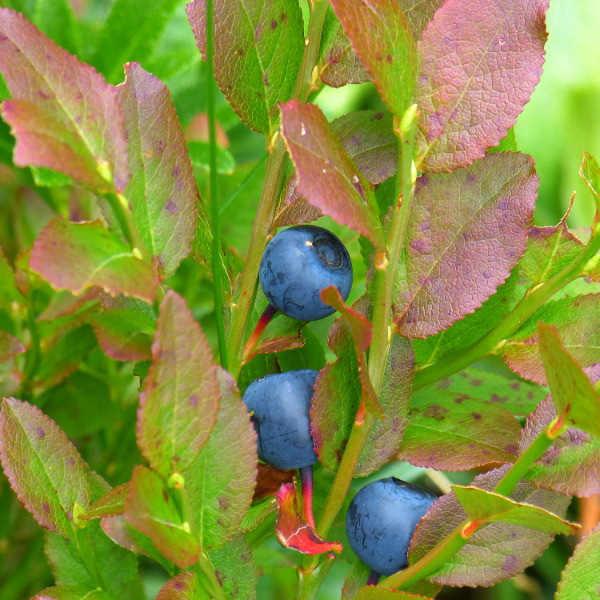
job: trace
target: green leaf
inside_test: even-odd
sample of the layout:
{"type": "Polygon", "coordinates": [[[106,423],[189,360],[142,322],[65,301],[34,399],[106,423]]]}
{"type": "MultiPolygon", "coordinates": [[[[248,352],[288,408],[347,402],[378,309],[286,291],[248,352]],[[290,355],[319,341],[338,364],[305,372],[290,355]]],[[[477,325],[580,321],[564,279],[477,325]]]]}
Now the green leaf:
{"type": "Polygon", "coordinates": [[[131,177],[123,193],[127,200],[145,246],[151,256],[161,280],[172,275],[184,257],[188,255],[196,227],[199,199],[185,140],[168,89],[160,80],[143,70],[139,64],[132,63],[125,66],[126,82],[118,87],[120,103],[124,113],[128,139],[129,166],[131,177]]]}
{"type": "Polygon", "coordinates": [[[361,588],[356,596],[356,600],[431,600],[424,596],[412,594],[405,592],[389,590],[370,585],[361,588]]]}
{"type": "Polygon", "coordinates": [[[219,369],[218,373],[221,392],[221,405],[216,425],[208,442],[203,448],[189,468],[182,473],[186,481],[186,487],[199,529],[199,535],[203,551],[218,549],[234,534],[239,531],[240,525],[251,503],[257,475],[256,435],[248,414],[233,380],[227,372],[219,369]]]}
{"type": "Polygon", "coordinates": [[[443,390],[426,388],[414,392],[411,402],[408,424],[397,452],[397,458],[407,461],[414,465],[449,471],[466,470],[487,464],[513,462],[516,458],[521,428],[516,418],[503,408],[494,403],[475,400],[443,390]]]}
{"type": "MultiPolygon", "coordinates": [[[[285,0],[271,0],[267,2],[258,2],[250,0],[216,0],[214,4],[214,61],[215,78],[227,99],[246,124],[256,131],[271,137],[277,128],[279,119],[278,104],[288,101],[291,96],[304,51],[304,43],[302,14],[298,3],[285,0]]],[[[205,21],[205,0],[194,0],[188,3],[186,9],[198,46],[202,53],[206,54],[205,21]]]]}
{"type": "Polygon", "coordinates": [[[98,190],[104,191],[123,190],[129,176],[128,172],[125,129],[116,91],[91,67],[57,46],[22,16],[9,9],[0,9],[0,32],[3,40],[0,55],[0,69],[13,98],[2,103],[3,118],[11,125],[13,134],[17,139],[14,155],[15,165],[46,167],[59,171],[98,190]]]}
{"type": "Polygon", "coordinates": [[[128,361],[133,360],[137,361],[151,359],[151,345],[156,326],[156,322],[153,317],[144,312],[128,309],[113,309],[91,316],[90,321],[99,344],[107,355],[117,360],[128,361]]]}
{"type": "Polygon", "coordinates": [[[155,297],[158,283],[155,271],[151,265],[133,255],[127,245],[108,231],[100,221],[85,223],[72,223],[59,217],[49,222],[36,239],[31,254],[30,267],[47,281],[56,289],[67,289],[77,295],[90,286],[99,286],[113,296],[120,293],[152,302],[155,297]]]}
{"type": "Polygon", "coordinates": [[[537,326],[539,322],[557,327],[560,331],[563,346],[581,366],[588,367],[598,362],[598,354],[600,350],[600,293],[563,298],[547,302],[533,313],[501,349],[503,357],[509,367],[524,377],[542,385],[548,385],[540,352],[537,326]]]}
{"type": "Polygon", "coordinates": [[[77,54],[79,43],[79,37],[72,6],[68,0],[36,0],[35,6],[34,23],[50,38],[57,44],[73,54],[77,54]]]}
{"type": "Polygon", "coordinates": [[[298,190],[300,195],[324,214],[364,235],[380,248],[385,248],[385,241],[380,223],[377,216],[375,199],[370,185],[362,175],[332,131],[323,114],[318,107],[293,100],[281,106],[282,124],[282,133],[298,174],[298,190]]]}
{"type": "Polygon", "coordinates": [[[594,598],[600,590],[600,578],[597,567],[600,562],[600,525],[597,525],[576,547],[574,552],[562,573],[555,598],[555,600],[581,600],[585,598],[594,598]]]}
{"type": "Polygon", "coordinates": [[[24,298],[17,288],[14,274],[1,248],[0,249],[0,308],[4,308],[11,311],[13,302],[18,306],[23,306],[25,302],[24,298]]]}
{"type": "Polygon", "coordinates": [[[575,360],[571,357],[561,342],[557,330],[553,327],[539,323],[538,328],[541,353],[548,382],[556,408],[557,414],[562,423],[568,423],[574,426],[600,438],[600,396],[575,360]]]}
{"type": "Polygon", "coordinates": [[[584,157],[579,174],[584,180],[592,194],[596,205],[596,210],[600,212],[600,167],[597,161],[591,154],[584,152],[584,157]]]}
{"type": "Polygon", "coordinates": [[[134,469],[129,488],[124,514],[126,521],[140,532],[150,538],[161,554],[181,568],[186,568],[197,561],[201,543],[191,531],[191,524],[182,520],[176,505],[160,477],[144,466],[138,465],[134,469]]]}
{"type": "MultiPolygon", "coordinates": [[[[196,168],[200,168],[209,169],[209,143],[204,141],[195,140],[187,142],[188,151],[192,165],[196,168]]],[[[230,175],[234,173],[236,166],[235,159],[229,150],[218,145],[216,146],[217,156],[217,171],[222,174],[226,174],[230,175]]]]}
{"type": "Polygon", "coordinates": [[[216,574],[225,596],[228,600],[254,600],[256,596],[256,589],[258,574],[252,558],[252,552],[243,535],[236,535],[222,547],[208,554],[215,569],[216,574]]]}
{"type": "Polygon", "coordinates": [[[330,0],[335,12],[359,57],[369,72],[382,98],[395,115],[402,116],[411,100],[416,79],[417,69],[417,55],[415,42],[408,22],[397,0],[355,0],[349,3],[342,0],[330,0]]]}
{"type": "Polygon", "coordinates": [[[72,179],[63,173],[43,167],[30,167],[35,184],[42,187],[58,187],[72,185],[73,183],[72,179]]]}
{"type": "Polygon", "coordinates": [[[140,397],[137,435],[139,447],[153,469],[164,477],[184,471],[190,466],[209,438],[217,420],[219,409],[219,384],[210,346],[183,298],[170,290],[161,303],[154,342],[152,346],[152,365],[145,382],[145,388],[140,397]]]}
{"type": "Polygon", "coordinates": [[[150,56],[167,22],[177,7],[181,4],[181,0],[156,0],[150,5],[144,0],[116,0],[103,24],[95,53],[91,62],[112,83],[117,83],[121,77],[123,63],[135,61],[143,61],[150,56]]]}
{"type": "Polygon", "coordinates": [[[479,308],[509,276],[526,247],[526,239],[534,209],[538,180],[531,157],[518,153],[501,153],[489,155],[469,167],[446,174],[423,174],[417,181],[406,237],[404,256],[406,279],[398,277],[395,304],[399,333],[407,337],[426,337],[446,328],[456,321],[479,308]]]}
{"type": "Polygon", "coordinates": [[[474,487],[468,487],[453,485],[452,489],[470,519],[480,524],[499,521],[500,522],[523,526],[542,531],[555,534],[571,535],[576,533],[581,528],[579,524],[569,522],[539,507],[524,503],[517,502],[496,493],[474,487]]]}
{"type": "Polygon", "coordinates": [[[26,508],[42,527],[68,537],[73,537],[72,515],[75,503],[85,508],[92,503],[92,474],[76,449],[54,422],[47,417],[36,407],[16,399],[4,399],[0,416],[0,457],[4,471],[13,489],[26,508]]]}

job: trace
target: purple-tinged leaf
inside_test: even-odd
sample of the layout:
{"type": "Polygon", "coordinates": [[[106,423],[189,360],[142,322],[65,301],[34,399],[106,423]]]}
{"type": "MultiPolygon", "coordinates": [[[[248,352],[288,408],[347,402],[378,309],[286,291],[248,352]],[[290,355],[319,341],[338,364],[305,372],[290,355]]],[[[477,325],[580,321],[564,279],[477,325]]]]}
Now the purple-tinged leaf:
{"type": "Polygon", "coordinates": [[[5,7],[0,12],[0,68],[13,99],[2,102],[3,117],[11,126],[17,141],[14,161],[19,166],[47,167],[64,173],[98,190],[123,190],[128,178],[126,133],[116,91],[95,70],[55,44],[21,15],[5,7]]]}
{"type": "Polygon", "coordinates": [[[281,313],[276,313],[274,318],[269,322],[255,347],[247,359],[248,361],[258,354],[273,353],[302,347],[305,343],[301,333],[304,323],[298,321],[286,316],[281,313]]]}
{"type": "Polygon", "coordinates": [[[91,316],[90,321],[99,344],[103,351],[110,357],[116,360],[129,361],[149,360],[152,356],[151,351],[152,340],[157,322],[150,316],[141,312],[125,309],[114,309],[91,316]]]}
{"type": "Polygon", "coordinates": [[[399,116],[403,115],[413,94],[417,71],[417,52],[415,42],[408,22],[397,0],[356,0],[349,2],[342,0],[330,0],[333,8],[356,52],[370,74],[382,98],[393,113],[399,116]]]}
{"type": "Polygon", "coordinates": [[[478,488],[453,485],[452,490],[470,519],[480,525],[491,522],[498,522],[514,524],[553,534],[574,535],[582,526],[567,521],[542,508],[525,503],[517,502],[499,494],[478,488]]]}
{"type": "Polygon", "coordinates": [[[336,309],[346,321],[351,332],[358,364],[358,371],[362,392],[362,399],[368,411],[379,418],[383,418],[383,413],[370,379],[367,365],[366,352],[371,343],[372,335],[372,325],[363,315],[347,307],[338,289],[332,285],[322,290],[320,294],[322,301],[336,309]]]}
{"type": "Polygon", "coordinates": [[[357,55],[339,21],[330,6],[328,9],[323,28],[323,36],[321,41],[319,67],[319,77],[324,84],[334,88],[338,88],[348,84],[355,84],[370,81],[371,77],[357,55]]]}
{"type": "Polygon", "coordinates": [[[19,400],[8,398],[3,401],[0,416],[0,457],[4,471],[13,489],[25,507],[42,527],[68,537],[73,537],[73,507],[76,502],[85,509],[92,501],[91,473],[78,452],[57,425],[37,408],[19,400]]]}
{"type": "Polygon", "coordinates": [[[221,403],[218,418],[210,439],[187,470],[182,473],[186,481],[186,487],[199,529],[200,542],[204,551],[219,548],[238,531],[241,523],[251,504],[257,475],[257,454],[256,435],[245,406],[231,376],[224,370],[218,369],[219,384],[221,391],[221,403]]]}
{"type": "MultiPolygon", "coordinates": [[[[600,493],[600,439],[573,427],[569,427],[566,432],[560,435],[553,444],[537,462],[532,465],[525,477],[538,487],[563,494],[584,497],[600,493]]],[[[522,432],[520,444],[520,453],[524,452],[533,441],[556,417],[556,411],[552,399],[548,396],[528,418],[522,432]]]]}
{"type": "MultiPolygon", "coordinates": [[[[521,526],[504,523],[490,523],[473,534],[466,545],[448,560],[442,568],[430,579],[437,583],[454,586],[489,586],[520,573],[540,556],[553,539],[552,535],[521,526]]],[[[409,563],[413,564],[439,543],[466,518],[466,513],[452,492],[443,496],[436,501],[417,527],[409,549],[409,563]]],[[[532,484],[521,481],[511,496],[512,500],[537,506],[564,518],[571,498],[543,490],[536,490],[532,484]]],[[[476,487],[491,491],[509,467],[505,466],[476,477],[473,483],[476,487]]]]}
{"type": "Polygon", "coordinates": [[[521,416],[526,416],[533,412],[540,402],[544,400],[548,392],[546,388],[538,386],[524,380],[511,379],[495,373],[474,368],[470,368],[443,379],[433,385],[441,390],[446,390],[457,395],[496,404],[514,415],[521,416]]]}
{"type": "Polygon", "coordinates": [[[153,267],[132,254],[130,248],[106,229],[100,221],[84,223],[72,223],[60,217],[49,222],[36,239],[31,254],[30,267],[52,285],[56,289],[67,289],[77,295],[90,286],[99,286],[113,296],[120,293],[152,302],[155,298],[158,281],[153,267]]]}
{"type": "Polygon", "coordinates": [[[600,167],[597,161],[591,154],[584,152],[584,157],[579,174],[584,180],[592,194],[598,211],[600,211],[600,167]]]}
{"type": "Polygon", "coordinates": [[[30,600],[111,600],[115,599],[110,593],[99,590],[90,591],[89,588],[69,586],[53,586],[42,591],[33,596],[30,600]]]}
{"type": "Polygon", "coordinates": [[[25,352],[26,350],[22,343],[16,338],[6,331],[0,330],[0,363],[5,362],[17,355],[25,352]]]}
{"type": "MultiPolygon", "coordinates": [[[[328,363],[320,372],[315,382],[310,414],[311,424],[311,432],[315,449],[321,463],[330,470],[336,471],[357,413],[361,399],[361,385],[358,373],[358,365],[350,326],[344,318],[338,317],[334,321],[328,336],[328,346],[338,358],[334,363],[328,363]]],[[[353,305],[354,310],[364,316],[368,313],[368,307],[364,299],[353,305]]]]}
{"type": "Polygon", "coordinates": [[[450,471],[467,470],[481,466],[499,463],[514,462],[517,453],[521,428],[516,418],[502,407],[492,403],[473,400],[468,397],[429,387],[413,392],[408,422],[402,441],[397,452],[397,458],[418,466],[450,471]]]}
{"type": "Polygon", "coordinates": [[[556,595],[554,600],[582,600],[586,598],[592,599],[600,594],[600,581],[597,568],[600,563],[600,523],[577,545],[565,568],[562,572],[556,595]]]}
{"type": "Polygon", "coordinates": [[[277,213],[273,222],[273,227],[277,228],[285,226],[309,223],[316,220],[322,216],[321,211],[317,208],[308,203],[305,199],[301,197],[298,191],[298,181],[297,176],[294,172],[287,180],[283,187],[277,213]]]}
{"type": "Polygon", "coordinates": [[[183,298],[170,290],[161,304],[152,350],[152,364],[145,383],[145,388],[140,397],[137,433],[138,445],[153,470],[164,477],[187,470],[209,438],[217,420],[220,395],[216,369],[209,344],[183,298]]]}
{"type": "Polygon", "coordinates": [[[218,550],[210,552],[209,556],[215,569],[215,573],[226,598],[230,600],[255,600],[258,574],[252,558],[252,552],[244,536],[239,533],[218,550]]]}
{"type": "Polygon", "coordinates": [[[138,465],[134,469],[128,492],[124,515],[127,522],[140,532],[150,538],[156,548],[164,556],[183,569],[196,562],[200,549],[200,543],[191,530],[191,524],[183,521],[178,511],[176,504],[169,494],[162,479],[148,468],[138,465]]]}
{"type": "Polygon", "coordinates": [[[399,3],[408,21],[415,40],[419,40],[424,30],[433,18],[435,13],[443,4],[445,0],[399,0],[399,3]]]}
{"type": "Polygon", "coordinates": [[[531,158],[519,153],[501,153],[490,155],[470,167],[447,174],[424,174],[417,181],[410,221],[408,225],[404,255],[406,280],[397,281],[395,308],[399,333],[409,338],[426,337],[448,327],[457,320],[474,311],[507,279],[525,250],[526,238],[533,212],[538,181],[531,158]]]}
{"type": "Polygon", "coordinates": [[[299,503],[298,494],[294,483],[283,484],[279,491],[275,494],[278,504],[275,535],[279,543],[285,548],[290,548],[305,554],[314,555],[334,551],[339,554],[342,550],[340,542],[328,542],[321,537],[305,519],[303,510],[299,503]]]}
{"type": "MultiPolygon", "coordinates": [[[[214,3],[214,33],[215,77],[222,91],[242,120],[254,130],[271,136],[276,130],[279,117],[277,105],[290,99],[304,51],[303,21],[299,4],[285,0],[272,0],[258,3],[247,0],[220,0],[214,3]]],[[[199,48],[205,55],[206,45],[205,0],[194,0],[187,4],[186,11],[199,48]]]]}
{"type": "Polygon", "coordinates": [[[155,600],[208,600],[210,596],[198,581],[196,575],[196,571],[185,571],[166,582],[164,586],[159,590],[155,600]]]}
{"type": "Polygon", "coordinates": [[[413,594],[401,591],[397,591],[381,588],[371,585],[363,587],[359,590],[356,596],[356,600],[432,600],[428,597],[413,594]]]}
{"type": "Polygon", "coordinates": [[[539,322],[555,326],[560,330],[561,340],[564,347],[582,367],[587,367],[599,362],[598,351],[600,344],[600,294],[587,294],[548,302],[535,312],[512,337],[502,349],[503,358],[510,368],[523,377],[542,385],[548,385],[539,349],[537,326],[539,322]]]}
{"type": "Polygon", "coordinates": [[[382,387],[378,400],[383,412],[384,418],[375,420],[370,433],[355,470],[355,476],[367,476],[379,469],[393,457],[403,438],[408,420],[408,411],[411,395],[414,370],[414,356],[412,348],[412,342],[394,334],[389,350],[384,372],[382,387]]]}
{"type": "Polygon", "coordinates": [[[562,423],[572,425],[600,439],[600,396],[589,379],[583,372],[580,367],[567,351],[561,342],[556,328],[539,323],[538,328],[540,350],[548,382],[558,417],[562,423]]]}
{"type": "Polygon", "coordinates": [[[546,38],[545,16],[549,0],[498,0],[492,3],[475,0],[447,0],[437,11],[418,44],[421,67],[415,95],[420,110],[417,167],[427,172],[443,172],[466,166],[483,157],[487,149],[496,146],[512,126],[528,101],[541,76],[546,38]]]}
{"type": "Polygon", "coordinates": [[[107,493],[91,505],[79,518],[85,520],[122,515],[124,512],[125,504],[129,489],[129,483],[124,483],[114,488],[107,493]]]}
{"type": "Polygon", "coordinates": [[[189,253],[192,239],[195,234],[199,199],[183,133],[168,90],[162,82],[142,68],[138,63],[125,65],[126,82],[118,87],[120,104],[124,113],[128,139],[129,166],[131,177],[123,193],[127,199],[145,246],[151,256],[161,281],[171,275],[180,263],[189,253]]]}
{"type": "Polygon", "coordinates": [[[376,208],[370,185],[357,168],[333,133],[323,114],[318,107],[293,100],[281,106],[282,124],[282,133],[298,174],[298,191],[309,203],[316,207],[324,214],[364,235],[380,248],[385,248],[385,241],[381,227],[376,214],[376,208]]]}
{"type": "Polygon", "coordinates": [[[532,227],[527,238],[527,249],[519,264],[524,275],[535,284],[543,283],[574,262],[582,253],[584,246],[567,228],[566,221],[570,211],[570,207],[566,214],[556,227],[532,227]]]}

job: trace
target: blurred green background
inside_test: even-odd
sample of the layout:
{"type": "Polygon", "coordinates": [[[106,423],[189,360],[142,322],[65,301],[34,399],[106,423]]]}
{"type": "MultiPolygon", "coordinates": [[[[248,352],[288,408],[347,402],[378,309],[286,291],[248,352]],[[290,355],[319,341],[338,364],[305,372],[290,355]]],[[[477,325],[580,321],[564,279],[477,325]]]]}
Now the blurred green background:
{"type": "MultiPolygon", "coordinates": [[[[541,182],[535,218],[539,225],[556,224],[564,214],[573,191],[578,192],[569,222],[572,227],[590,226],[593,215],[593,201],[578,174],[584,150],[600,159],[600,0],[551,0],[547,21],[549,37],[543,76],[532,98],[514,128],[519,149],[534,156],[541,182]]],[[[113,2],[109,0],[71,0],[77,16],[73,27],[56,26],[63,0],[0,0],[0,5],[21,10],[53,39],[102,71],[112,84],[122,81],[122,62],[136,59],[168,85],[183,126],[187,127],[197,113],[205,112],[206,92],[204,69],[184,12],[185,0],[155,1],[172,12],[172,16],[158,32],[158,42],[153,45],[153,31],[147,31],[147,47],[124,43],[117,47],[101,35],[113,2]]],[[[264,165],[253,172],[255,164],[264,154],[264,139],[245,128],[216,88],[218,98],[217,117],[229,141],[220,178],[221,197],[227,205],[223,210],[224,233],[228,242],[243,256],[261,185],[264,165]],[[242,182],[254,201],[236,202],[234,195],[242,182]],[[236,173],[228,172],[235,163],[236,173]]],[[[30,171],[9,169],[12,142],[5,124],[0,122],[0,245],[12,262],[19,251],[28,247],[56,208],[68,206],[68,188],[34,188],[30,171]]],[[[44,560],[42,531],[17,504],[3,477],[0,481],[0,600],[22,600],[53,581],[44,560]]],[[[445,590],[439,598],[482,598],[494,600],[550,600],[575,540],[559,538],[525,575],[486,590],[445,590]]],[[[296,581],[294,552],[280,551],[273,538],[256,553],[267,576],[260,578],[258,600],[289,598],[296,581]]],[[[330,119],[354,110],[380,105],[380,101],[370,83],[336,90],[325,89],[316,100],[330,119]]],[[[197,265],[186,261],[172,283],[187,298],[209,336],[211,332],[212,297],[208,280],[198,286],[197,265]]],[[[133,448],[126,446],[113,462],[120,463],[116,473],[104,473],[114,485],[126,479],[130,467],[137,458],[134,440],[129,440],[133,448]]],[[[143,562],[148,598],[153,598],[165,579],[165,573],[148,562],[143,562]]],[[[340,562],[318,597],[322,600],[338,597],[346,566],[340,562]]],[[[135,412],[136,392],[127,373],[117,367],[113,380],[122,375],[128,401],[135,412]]],[[[396,464],[396,475],[418,481],[423,471],[396,464]]],[[[207,176],[201,147],[194,165],[201,189],[207,176]]],[[[338,227],[341,238],[354,246],[353,254],[358,254],[358,244],[352,232],[338,227]]],[[[89,442],[89,432],[74,431],[68,435],[83,445],[89,442]]],[[[97,469],[94,446],[83,455],[97,469]]],[[[322,322],[315,331],[324,340],[329,322],[322,322]]],[[[577,519],[578,507],[575,503],[569,516],[577,519]]],[[[0,99],[8,96],[0,79],[0,99]]],[[[89,372],[93,374],[93,357],[87,360],[89,372]]],[[[116,396],[118,391],[105,389],[105,396],[116,396]]],[[[98,428],[105,426],[107,418],[96,422],[98,428]]],[[[100,372],[106,361],[98,359],[100,372]]],[[[122,38],[127,40],[126,20],[122,38]]]]}

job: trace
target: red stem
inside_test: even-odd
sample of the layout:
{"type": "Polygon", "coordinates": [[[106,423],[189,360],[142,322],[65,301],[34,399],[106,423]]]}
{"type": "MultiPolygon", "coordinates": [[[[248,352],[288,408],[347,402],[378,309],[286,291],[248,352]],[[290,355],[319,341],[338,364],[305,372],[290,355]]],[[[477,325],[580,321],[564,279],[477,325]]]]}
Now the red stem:
{"type": "Polygon", "coordinates": [[[306,520],[313,529],[316,529],[313,513],[313,465],[301,467],[300,470],[303,503],[306,520]]]}
{"type": "Polygon", "coordinates": [[[269,304],[260,317],[252,333],[249,337],[244,347],[242,361],[244,363],[252,357],[252,353],[266,327],[277,312],[276,308],[269,304]]]}

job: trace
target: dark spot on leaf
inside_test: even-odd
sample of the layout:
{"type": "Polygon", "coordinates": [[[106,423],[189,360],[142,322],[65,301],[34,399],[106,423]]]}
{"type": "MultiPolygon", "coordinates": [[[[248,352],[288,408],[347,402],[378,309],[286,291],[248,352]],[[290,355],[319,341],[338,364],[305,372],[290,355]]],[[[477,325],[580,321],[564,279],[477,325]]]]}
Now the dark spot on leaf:
{"type": "Polygon", "coordinates": [[[259,25],[255,28],[254,33],[254,38],[256,44],[259,40],[262,29],[262,27],[263,26],[259,25]]]}
{"type": "Polygon", "coordinates": [[[515,556],[508,556],[502,565],[502,569],[503,571],[512,572],[516,569],[518,564],[517,559],[515,556]]]}
{"type": "Polygon", "coordinates": [[[42,504],[42,511],[46,513],[48,513],[50,512],[50,508],[48,503],[44,502],[42,504]]]}
{"type": "Polygon", "coordinates": [[[245,50],[243,48],[239,48],[236,52],[238,55],[239,56],[244,56],[245,54],[245,50]]]}
{"type": "Polygon", "coordinates": [[[164,151],[165,147],[165,143],[163,140],[159,140],[158,145],[158,149],[159,153],[162,153],[164,151]]]}
{"type": "Polygon", "coordinates": [[[511,382],[510,386],[512,390],[518,391],[520,388],[520,382],[516,381],[512,383],[511,382]]]}
{"type": "Polygon", "coordinates": [[[277,26],[277,22],[274,18],[271,22],[271,26],[270,24],[272,30],[275,30],[277,26]]]}
{"type": "Polygon", "coordinates": [[[229,498],[225,497],[219,497],[218,499],[219,507],[222,512],[224,512],[228,509],[230,505],[230,501],[229,498]]]}
{"type": "Polygon", "coordinates": [[[516,445],[514,444],[509,444],[505,446],[504,450],[508,453],[512,455],[516,455],[518,451],[518,449],[516,445]]]}
{"type": "Polygon", "coordinates": [[[179,166],[175,166],[173,170],[173,177],[178,177],[181,173],[181,169],[179,166]]]}
{"type": "Polygon", "coordinates": [[[175,204],[171,198],[169,198],[169,199],[165,205],[165,208],[169,213],[174,214],[178,214],[179,210],[178,206],[175,204]]]}
{"type": "Polygon", "coordinates": [[[472,415],[475,420],[480,420],[482,417],[482,415],[478,413],[474,412],[471,412],[472,415]]]}
{"type": "Polygon", "coordinates": [[[269,84],[268,74],[265,72],[263,72],[263,82],[266,88],[269,84]]]}
{"type": "Polygon", "coordinates": [[[44,439],[45,437],[45,433],[42,427],[38,427],[37,430],[37,437],[40,439],[44,439]]]}
{"type": "Polygon", "coordinates": [[[370,120],[373,121],[377,120],[381,120],[383,117],[384,116],[383,113],[380,112],[373,115],[370,120]]]}
{"type": "Polygon", "coordinates": [[[69,467],[73,467],[75,464],[75,458],[71,456],[67,458],[67,463],[69,467]]]}
{"type": "Polygon", "coordinates": [[[181,457],[180,457],[177,455],[173,455],[173,462],[175,463],[179,463],[177,462],[181,461],[181,457]]]}
{"type": "Polygon", "coordinates": [[[570,428],[566,431],[570,439],[570,444],[575,445],[581,445],[585,441],[586,437],[586,433],[581,430],[574,428],[570,428]]]}
{"type": "Polygon", "coordinates": [[[534,397],[534,393],[531,391],[530,390],[527,394],[527,398],[530,400],[532,400],[534,397]]]}
{"type": "Polygon", "coordinates": [[[42,91],[43,90],[38,90],[37,94],[43,99],[51,99],[52,97],[53,96],[42,91]]]}
{"type": "Polygon", "coordinates": [[[352,145],[357,146],[360,144],[361,140],[361,136],[360,136],[356,134],[352,135],[349,141],[352,145]]]}
{"type": "Polygon", "coordinates": [[[0,42],[8,40],[8,37],[4,35],[0,35],[0,42]]]}
{"type": "Polygon", "coordinates": [[[470,384],[475,387],[481,386],[480,385],[484,382],[480,379],[475,378],[471,380],[470,384]]]}
{"type": "Polygon", "coordinates": [[[450,411],[448,409],[442,406],[437,404],[433,404],[426,409],[423,414],[425,418],[432,418],[437,421],[440,421],[445,419],[444,415],[450,411]]]}
{"type": "Polygon", "coordinates": [[[454,403],[457,404],[459,404],[463,402],[464,398],[461,396],[454,398],[454,403]]]}
{"type": "Polygon", "coordinates": [[[421,239],[413,239],[410,243],[411,248],[416,252],[420,254],[429,254],[430,246],[427,240],[421,239]]]}
{"type": "Polygon", "coordinates": [[[163,489],[162,492],[164,502],[168,504],[170,501],[167,491],[163,489]]]}
{"type": "Polygon", "coordinates": [[[446,389],[451,386],[452,380],[452,379],[448,377],[443,379],[442,379],[438,385],[439,389],[446,389]]]}
{"type": "Polygon", "coordinates": [[[199,399],[197,395],[193,394],[190,397],[189,402],[190,400],[190,406],[195,407],[198,405],[199,401],[199,399]]]}
{"type": "Polygon", "coordinates": [[[492,393],[491,397],[490,398],[491,401],[497,403],[503,403],[507,402],[508,398],[505,396],[501,397],[496,394],[497,393],[492,393]]]}
{"type": "Polygon", "coordinates": [[[181,581],[176,581],[173,586],[175,590],[180,591],[184,589],[185,585],[185,583],[181,581]]]}
{"type": "Polygon", "coordinates": [[[393,63],[393,58],[389,53],[386,57],[387,62],[389,63],[393,63]]]}

